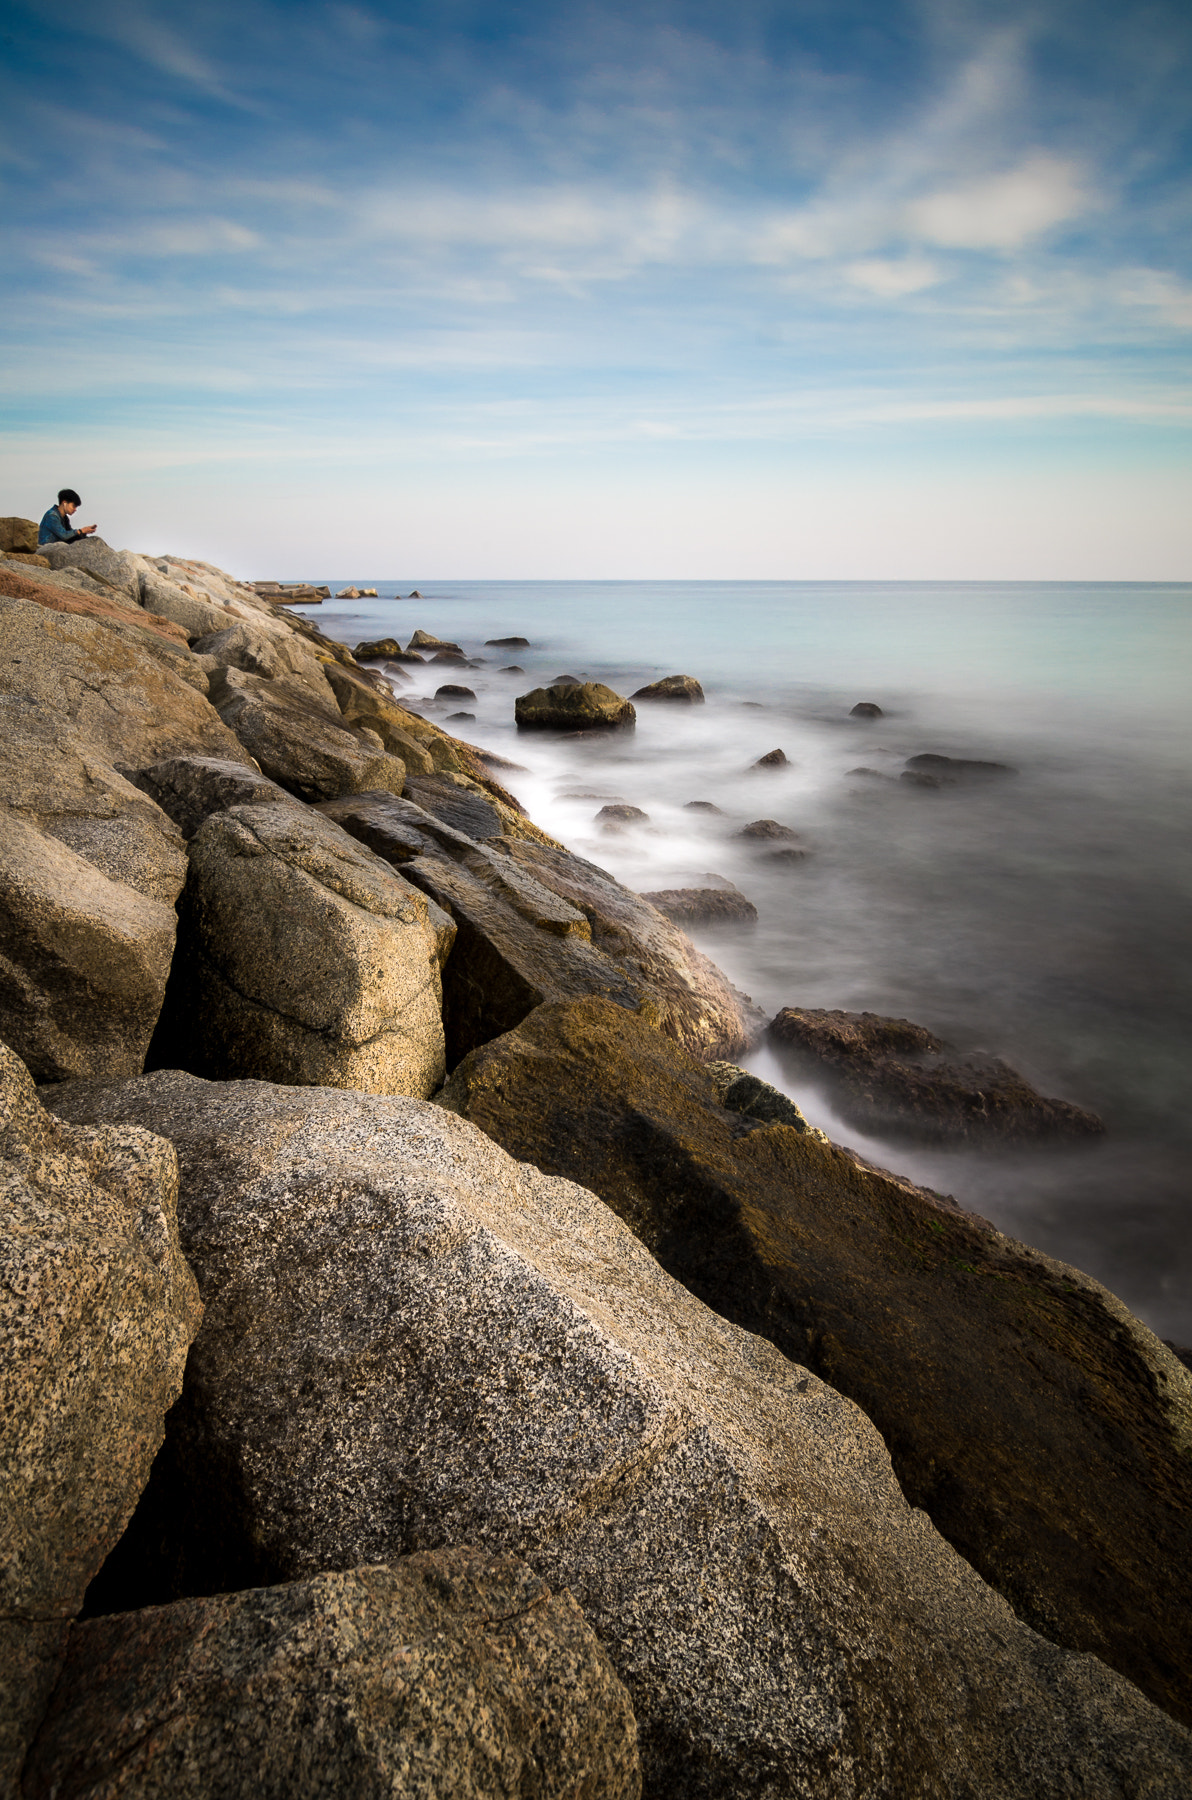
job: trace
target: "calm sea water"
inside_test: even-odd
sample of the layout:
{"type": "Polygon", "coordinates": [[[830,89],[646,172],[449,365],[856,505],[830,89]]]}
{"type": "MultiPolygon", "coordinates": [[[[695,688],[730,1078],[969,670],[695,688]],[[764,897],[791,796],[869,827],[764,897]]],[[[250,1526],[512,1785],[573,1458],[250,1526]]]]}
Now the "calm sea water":
{"type": "Polygon", "coordinates": [[[399,583],[355,576],[382,597],[309,609],[321,629],[347,642],[426,629],[488,660],[474,671],[422,671],[400,694],[460,735],[525,766],[502,777],[546,829],[638,890],[730,879],[759,906],[755,929],[696,934],[698,942],[769,1014],[788,1004],[865,1009],[912,1018],[958,1045],[1000,1053],[1044,1090],[1099,1111],[1110,1129],[1102,1143],[1029,1152],[956,1153],[864,1138],[763,1049],[750,1061],[841,1141],[985,1214],[1005,1230],[1089,1271],[1165,1337],[1192,1344],[1192,1124],[1188,1096],[1192,1068],[1191,587],[1174,585],[771,583],[399,583]],[[514,696],[563,673],[602,680],[624,694],[666,673],[694,674],[708,694],[704,708],[639,707],[635,735],[558,742],[514,731],[514,696]],[[1017,776],[978,788],[931,791],[849,772],[863,766],[892,778],[921,750],[1009,763],[1017,776]],[[760,816],[794,827],[810,850],[803,862],[771,862],[732,834],[760,816]],[[649,823],[616,836],[594,820],[603,800],[593,794],[642,807],[649,823]],[[436,685],[451,680],[474,689],[475,701],[434,701],[436,685]],[[750,764],[777,747],[791,760],[779,773],[752,772],[750,764]],[[517,633],[531,640],[530,650],[485,649],[485,639],[517,633]],[[871,723],[848,718],[855,701],[877,701],[886,716],[871,723]],[[684,810],[693,799],[713,802],[719,815],[684,810]]]}

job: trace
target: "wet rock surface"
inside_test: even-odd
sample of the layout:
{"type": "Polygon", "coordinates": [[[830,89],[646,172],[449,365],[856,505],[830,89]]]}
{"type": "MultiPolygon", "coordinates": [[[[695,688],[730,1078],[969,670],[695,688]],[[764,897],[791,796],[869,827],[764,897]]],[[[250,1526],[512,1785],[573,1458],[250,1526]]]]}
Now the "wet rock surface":
{"type": "Polygon", "coordinates": [[[862,1128],[929,1140],[1016,1143],[1048,1138],[1084,1138],[1099,1136],[1105,1128],[1098,1116],[1068,1102],[1043,1096],[1003,1060],[983,1052],[965,1055],[913,1022],[866,1013],[785,1007],[772,1022],[767,1033],[775,1047],[828,1079],[845,1114],[862,1128]]]}
{"type": "Polygon", "coordinates": [[[467,1549],[447,1549],[277,1587],[200,1599],[76,1625],[53,1703],[24,1775],[26,1800],[97,1793],[207,1800],[213,1795],[257,1795],[264,1800],[389,1799],[395,1794],[434,1796],[436,1800],[575,1800],[638,1800],[641,1788],[634,1719],[626,1692],[571,1596],[555,1593],[517,1558],[467,1549]]]}
{"type": "Polygon", "coordinates": [[[734,887],[669,889],[643,893],[641,897],[678,925],[702,924],[754,923],[758,916],[757,907],[734,887]]]}
{"type": "Polygon", "coordinates": [[[875,702],[858,702],[850,710],[849,716],[853,718],[868,719],[877,719],[885,716],[882,708],[875,702]]]}
{"type": "Polygon", "coordinates": [[[978,785],[1016,775],[1018,771],[1009,766],[998,762],[953,758],[932,753],[923,753],[910,757],[900,779],[908,784],[929,787],[942,787],[978,785]]]}
{"type": "Polygon", "coordinates": [[[746,1085],[729,1113],[716,1103],[733,1088],[642,1025],[596,1001],[540,1008],[513,1033],[478,1050],[456,1070],[441,1098],[517,1157],[599,1193],[686,1288],[746,1329],[757,1331],[858,1403],[883,1434],[905,1494],[1026,1619],[1055,1641],[1100,1656],[1178,1716],[1192,1719],[1192,1468],[1192,1377],[1157,1339],[1090,1278],[1004,1236],[984,1221],[785,1122],[746,1085]]]}
{"type": "MultiPolygon", "coordinates": [[[[223,1587],[235,1547],[271,1580],[298,1579],[459,1541],[521,1556],[552,1589],[568,1588],[600,1638],[637,1712],[645,1792],[698,1800],[791,1793],[1111,1796],[1135,1788],[1176,1800],[1192,1771],[1192,1739],[1098,1661],[1058,1650],[1025,1627],[902,1499],[880,1439],[857,1409],[767,1344],[720,1319],[669,1278],[611,1212],[581,1187],[540,1174],[437,1106],[357,1094],[219,1083],[166,1073],[116,1085],[80,1084],[53,1097],[74,1118],[151,1122],[176,1144],[182,1169],[180,1223],[207,1307],[170,1429],[171,1454],[187,1478],[145,1540],[173,1540],[165,1565],[223,1587]]],[[[794,1131],[755,1129],[744,1143],[781,1137],[822,1154],[794,1131]]]]}
{"type": "Polygon", "coordinates": [[[789,766],[789,760],[782,748],[776,748],[762,756],[752,765],[753,769],[764,771],[777,769],[789,766]]]}
{"type": "Polygon", "coordinates": [[[567,731],[587,729],[614,730],[631,730],[635,727],[636,715],[632,703],[601,683],[565,681],[518,696],[515,702],[515,719],[519,729],[567,731]]]}
{"type": "Polygon", "coordinates": [[[669,702],[683,704],[704,704],[705,696],[701,684],[693,677],[685,675],[671,675],[642,687],[630,697],[634,700],[669,702]]]}

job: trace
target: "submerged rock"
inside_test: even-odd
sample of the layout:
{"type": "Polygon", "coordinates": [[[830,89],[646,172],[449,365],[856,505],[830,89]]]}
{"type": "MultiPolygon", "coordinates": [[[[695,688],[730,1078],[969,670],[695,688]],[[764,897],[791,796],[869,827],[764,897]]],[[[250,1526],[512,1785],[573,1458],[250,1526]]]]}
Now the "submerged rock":
{"type": "Polygon", "coordinates": [[[789,766],[789,760],[781,748],[777,748],[757,759],[751,767],[760,770],[770,770],[789,766]]]}
{"type": "Polygon", "coordinates": [[[476,700],[476,693],[466,686],[459,684],[442,684],[436,690],[435,699],[465,699],[476,700]]]}
{"type": "Polygon", "coordinates": [[[702,812],[723,817],[722,810],[709,801],[692,801],[685,804],[684,809],[702,812]]]}
{"type": "Polygon", "coordinates": [[[633,805],[624,803],[611,803],[603,806],[595,816],[596,822],[617,823],[641,823],[649,821],[649,815],[642,809],[633,805]]]}
{"type": "Polygon", "coordinates": [[[515,700],[515,717],[518,728],[566,731],[589,729],[632,730],[636,722],[636,713],[631,703],[601,683],[555,683],[549,687],[535,689],[515,700]]]}
{"type": "Polygon", "coordinates": [[[672,675],[643,687],[631,696],[635,700],[674,702],[689,704],[704,704],[705,696],[701,685],[695,678],[685,675],[672,675]]]}
{"type": "Polygon", "coordinates": [[[65,1646],[67,1622],[81,1607],[86,1587],[128,1524],[164,1435],[164,1417],[181,1390],[183,1366],[202,1311],[193,1277],[179,1247],[176,1217],[178,1163],[171,1144],[127,1124],[78,1131],[43,1110],[27,1070],[7,1046],[0,1044],[0,1474],[0,1790],[14,1795],[24,1749],[39,1721],[65,1646]]]}
{"type": "Polygon", "coordinates": [[[885,716],[882,708],[878,704],[871,702],[859,702],[850,709],[849,716],[853,718],[868,719],[877,719],[885,716]]]}
{"type": "Polygon", "coordinates": [[[798,1054],[832,1079],[845,1113],[865,1130],[888,1131],[925,1139],[1027,1141],[1043,1137],[1089,1137],[1104,1132],[1098,1117],[1071,1103],[1044,1097],[1002,1060],[984,1053],[964,1055],[927,1030],[906,1020],[831,1010],[785,1008],[772,1020],[768,1036],[777,1048],[798,1054]]]}
{"type": "Polygon", "coordinates": [[[484,1800],[531,1794],[544,1800],[638,1800],[641,1788],[635,1724],[628,1696],[570,1594],[556,1594],[518,1558],[472,1549],[435,1549],[384,1565],[318,1576],[284,1586],[182,1601],[167,1607],[86,1621],[72,1628],[67,1662],[24,1778],[26,1800],[87,1793],[169,1794],[176,1800],[250,1794],[296,1800],[419,1794],[484,1800]]]}
{"type": "MultiPolygon", "coordinates": [[[[982,1795],[982,1800],[1113,1794],[1127,1778],[1151,1800],[1178,1800],[1192,1775],[1192,1739],[1099,1662],[1054,1648],[1025,1627],[903,1500],[879,1437],[859,1410],[765,1343],[715,1316],[671,1279],[593,1195],[510,1157],[463,1119],[412,1100],[194,1079],[172,1071],[109,1087],[88,1083],[54,1096],[76,1118],[148,1121],[175,1140],[183,1171],[180,1219],[207,1303],[158,1478],[159,1511],[145,1498],[140,1576],[165,1565],[196,1588],[223,1587],[249,1563],[264,1580],[297,1579],[459,1541],[524,1557],[551,1588],[568,1587],[600,1638],[637,1711],[645,1790],[692,1800],[756,1800],[780,1794],[982,1795]]],[[[781,1127],[758,1127],[743,1142],[786,1141],[822,1158],[825,1149],[781,1127]]]]}
{"type": "Polygon", "coordinates": [[[929,753],[924,753],[910,757],[900,779],[910,784],[931,787],[980,784],[1019,773],[1015,768],[997,762],[955,758],[929,753]]]}
{"type": "Polygon", "coordinates": [[[530,648],[530,641],[522,636],[508,636],[486,640],[486,647],[515,648],[530,648]]]}
{"type": "Polygon", "coordinates": [[[640,897],[677,924],[684,925],[696,923],[753,923],[758,916],[757,907],[733,886],[707,888],[668,889],[644,893],[640,897]]]}
{"type": "Polygon", "coordinates": [[[744,839],[752,842],[793,844],[799,842],[799,833],[775,820],[766,818],[753,821],[736,831],[733,836],[738,839],[744,839]]]}
{"type": "Polygon", "coordinates": [[[691,1292],[746,1329],[760,1333],[858,1403],[881,1432],[906,1495],[1032,1625],[1059,1644],[1100,1657],[1186,1722],[1192,1711],[1192,1376],[1119,1301],[1087,1276],[1018,1243],[946,1201],[783,1122],[746,1088],[739,1095],[744,1118],[718,1109],[734,1089],[633,1018],[594,1000],[536,1010],[516,1031],[478,1050],[454,1072],[441,1098],[518,1158],[597,1192],[691,1292]]]}

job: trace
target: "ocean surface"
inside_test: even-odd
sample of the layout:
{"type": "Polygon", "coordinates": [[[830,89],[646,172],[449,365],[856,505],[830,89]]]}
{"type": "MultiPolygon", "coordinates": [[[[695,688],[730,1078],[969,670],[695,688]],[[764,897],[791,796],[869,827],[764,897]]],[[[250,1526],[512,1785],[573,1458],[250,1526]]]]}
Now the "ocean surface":
{"type": "Polygon", "coordinates": [[[302,609],[326,633],[350,644],[388,634],[404,643],[420,627],[486,660],[473,670],[415,669],[399,696],[462,737],[524,766],[499,775],[546,830],[638,891],[730,880],[758,905],[758,925],[691,935],[770,1016],[785,1004],[867,1010],[914,1019],[958,1046],[1000,1054],[1044,1091],[1098,1111],[1109,1129],[1103,1141],[1035,1150],[961,1152],[866,1137],[834,1115],[829,1099],[761,1049],[749,1065],[794,1097],[811,1120],[875,1161],[955,1197],[1011,1234],[1080,1267],[1108,1286],[1163,1337],[1192,1345],[1192,705],[1192,586],[1147,584],[660,582],[439,582],[337,576],[328,585],[376,585],[381,597],[302,609]],[[623,694],[672,672],[696,676],[708,696],[704,707],[639,705],[636,733],[568,740],[515,732],[514,696],[564,673],[601,680],[623,694]],[[979,786],[926,791],[896,779],[917,752],[999,761],[1017,773],[979,786]],[[800,833],[807,857],[777,862],[733,833],[757,818],[772,818],[800,833]],[[594,816],[613,799],[641,807],[649,822],[610,834],[594,816]],[[791,766],[772,773],[752,770],[756,758],[781,747],[791,766]],[[476,700],[434,700],[445,681],[469,686],[476,700]],[[518,634],[531,640],[527,650],[485,648],[486,639],[518,634]],[[880,704],[882,719],[850,719],[856,701],[880,704]],[[720,814],[686,810],[689,801],[711,801],[720,814]]]}

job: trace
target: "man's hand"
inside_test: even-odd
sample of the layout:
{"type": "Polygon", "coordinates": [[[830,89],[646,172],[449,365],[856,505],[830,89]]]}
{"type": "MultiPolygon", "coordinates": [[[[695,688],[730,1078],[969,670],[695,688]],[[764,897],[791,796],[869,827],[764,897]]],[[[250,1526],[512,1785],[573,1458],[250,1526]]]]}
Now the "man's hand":
{"type": "Polygon", "coordinates": [[[89,535],[95,532],[97,528],[96,523],[82,527],[75,528],[79,537],[89,535]]]}

